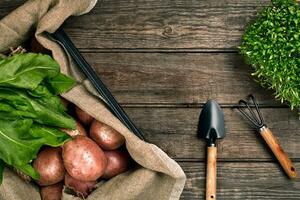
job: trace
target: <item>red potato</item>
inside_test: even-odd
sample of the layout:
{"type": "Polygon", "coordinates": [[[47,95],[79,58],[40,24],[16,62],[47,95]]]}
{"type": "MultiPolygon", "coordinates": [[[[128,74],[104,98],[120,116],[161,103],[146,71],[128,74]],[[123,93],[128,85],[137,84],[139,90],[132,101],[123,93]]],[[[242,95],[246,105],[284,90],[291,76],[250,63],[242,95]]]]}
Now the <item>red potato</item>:
{"type": "Polygon", "coordinates": [[[90,128],[90,136],[99,146],[105,150],[114,150],[122,146],[125,141],[125,138],[118,132],[109,126],[103,123],[96,120],[94,120],[90,128]]]}
{"type": "Polygon", "coordinates": [[[85,181],[95,181],[103,174],[105,169],[107,165],[107,161],[106,157],[104,153],[98,145],[92,140],[87,137],[83,136],[76,136],[74,139],[64,144],[62,148],[63,148],[62,154],[64,165],[68,173],[74,178],[78,180],[85,181]]]}
{"type": "Polygon", "coordinates": [[[131,158],[129,154],[126,152],[118,150],[113,150],[115,151],[106,151],[104,152],[107,158],[108,162],[107,166],[103,175],[102,174],[102,178],[107,179],[109,179],[128,170],[131,158]]]}
{"type": "Polygon", "coordinates": [[[43,200],[61,200],[63,187],[63,185],[61,182],[53,185],[43,187],[42,186],[40,190],[41,198],[43,200]]]}
{"type": "Polygon", "coordinates": [[[77,116],[80,122],[86,126],[88,126],[93,122],[94,118],[78,107],[76,107],[75,110],[77,116]]]}
{"type": "Polygon", "coordinates": [[[63,161],[61,155],[61,148],[57,147],[58,148],[47,147],[41,151],[36,158],[33,163],[33,167],[37,170],[40,175],[40,179],[36,181],[38,184],[42,186],[46,186],[55,184],[63,180],[65,175],[65,169],[63,163],[63,161]]]}
{"type": "Polygon", "coordinates": [[[75,130],[69,129],[64,129],[62,128],[61,130],[66,133],[72,137],[74,137],[78,135],[87,136],[87,134],[83,126],[77,121],[76,122],[76,128],[75,130]]]}
{"type": "Polygon", "coordinates": [[[79,197],[83,197],[84,198],[88,196],[95,187],[97,181],[81,181],[74,178],[67,173],[66,172],[65,179],[65,185],[76,193],[79,197]]]}

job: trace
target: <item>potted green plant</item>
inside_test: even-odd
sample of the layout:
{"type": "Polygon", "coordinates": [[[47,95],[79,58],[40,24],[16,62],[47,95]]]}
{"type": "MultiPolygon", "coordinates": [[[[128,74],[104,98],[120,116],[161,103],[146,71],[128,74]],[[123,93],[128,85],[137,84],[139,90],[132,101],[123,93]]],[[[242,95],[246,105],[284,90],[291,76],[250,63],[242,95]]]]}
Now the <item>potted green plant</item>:
{"type": "Polygon", "coordinates": [[[275,97],[288,104],[293,109],[300,109],[300,8],[298,4],[295,0],[272,0],[269,6],[265,7],[254,20],[249,23],[242,38],[241,46],[239,47],[241,55],[245,58],[246,62],[254,68],[254,73],[252,74],[262,86],[275,90],[275,97]]]}

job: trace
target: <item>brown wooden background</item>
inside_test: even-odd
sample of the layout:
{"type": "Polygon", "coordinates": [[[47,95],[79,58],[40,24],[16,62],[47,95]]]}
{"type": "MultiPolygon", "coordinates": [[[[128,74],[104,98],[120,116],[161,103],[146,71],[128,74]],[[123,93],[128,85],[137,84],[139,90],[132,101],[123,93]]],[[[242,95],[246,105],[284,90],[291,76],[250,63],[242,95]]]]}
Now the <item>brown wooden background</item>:
{"type": "MultiPolygon", "coordinates": [[[[205,142],[197,139],[196,134],[199,113],[204,103],[211,98],[216,99],[223,107],[225,114],[227,137],[219,143],[218,162],[218,199],[285,199],[300,199],[300,180],[292,181],[287,178],[262,140],[233,107],[240,98],[244,98],[251,93],[257,97],[262,106],[261,110],[268,125],[274,132],[300,172],[300,123],[296,111],[292,112],[287,106],[275,101],[271,91],[261,88],[251,77],[251,68],[245,64],[236,51],[246,24],[270,1],[255,0],[106,0],[100,0],[92,12],[82,17],[75,17],[67,21],[65,29],[76,45],[94,68],[149,141],[160,147],[181,165],[188,178],[181,199],[203,199],[205,190],[205,142]]],[[[1,0],[0,5],[0,17],[4,16],[21,4],[25,0],[1,0]]]]}

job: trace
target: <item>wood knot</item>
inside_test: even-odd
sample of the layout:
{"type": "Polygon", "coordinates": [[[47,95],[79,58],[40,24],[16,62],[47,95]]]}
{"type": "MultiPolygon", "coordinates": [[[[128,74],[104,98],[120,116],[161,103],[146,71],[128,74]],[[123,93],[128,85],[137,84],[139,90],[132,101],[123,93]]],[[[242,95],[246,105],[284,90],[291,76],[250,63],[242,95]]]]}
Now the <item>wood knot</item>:
{"type": "Polygon", "coordinates": [[[163,30],[162,35],[166,37],[176,37],[176,33],[175,32],[171,26],[165,26],[163,30]]]}

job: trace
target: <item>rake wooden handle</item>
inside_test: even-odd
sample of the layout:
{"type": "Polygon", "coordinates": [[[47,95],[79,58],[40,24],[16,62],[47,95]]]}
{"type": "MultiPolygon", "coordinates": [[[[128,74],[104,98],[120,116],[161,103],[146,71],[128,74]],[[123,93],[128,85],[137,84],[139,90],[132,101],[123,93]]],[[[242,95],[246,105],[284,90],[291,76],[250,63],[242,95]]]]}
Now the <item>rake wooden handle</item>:
{"type": "Polygon", "coordinates": [[[207,164],[206,183],[206,200],[216,200],[216,178],[217,172],[216,168],[217,152],[217,148],[215,147],[208,147],[207,152],[207,164]]]}
{"type": "Polygon", "coordinates": [[[293,165],[291,161],[288,156],[281,147],[278,141],[274,135],[272,134],[271,130],[265,127],[261,128],[260,132],[265,141],[271,149],[289,178],[296,178],[297,176],[296,168],[293,165]]]}

